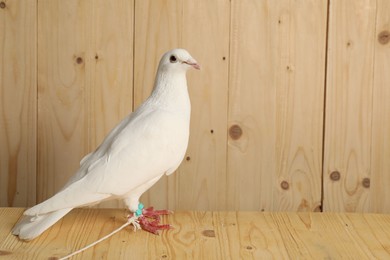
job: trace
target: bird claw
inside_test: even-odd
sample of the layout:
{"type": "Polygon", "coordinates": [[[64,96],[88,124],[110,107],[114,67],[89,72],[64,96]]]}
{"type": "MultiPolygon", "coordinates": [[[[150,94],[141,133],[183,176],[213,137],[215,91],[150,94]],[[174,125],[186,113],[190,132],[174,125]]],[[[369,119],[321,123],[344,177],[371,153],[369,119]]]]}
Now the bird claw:
{"type": "Polygon", "coordinates": [[[140,216],[139,219],[139,223],[142,229],[149,232],[154,234],[156,235],[160,234],[157,232],[160,230],[167,230],[173,228],[172,226],[168,224],[164,224],[160,225],[160,220],[156,220],[150,221],[144,216],[140,216]]]}
{"type": "Polygon", "coordinates": [[[160,220],[161,217],[159,216],[164,215],[168,215],[173,213],[173,211],[167,210],[154,210],[154,208],[152,207],[148,207],[150,208],[144,209],[142,210],[142,214],[143,216],[157,220],[160,220]]]}
{"type": "Polygon", "coordinates": [[[144,230],[157,235],[159,230],[167,230],[173,228],[171,225],[167,224],[160,224],[161,218],[162,215],[166,215],[174,213],[173,212],[169,210],[154,210],[153,206],[142,210],[142,215],[138,218],[140,226],[144,230]]]}
{"type": "Polygon", "coordinates": [[[163,215],[173,214],[173,211],[167,210],[154,210],[153,206],[146,209],[142,209],[142,214],[137,216],[137,214],[135,213],[127,216],[128,220],[128,222],[134,226],[134,231],[141,229],[157,235],[159,230],[166,230],[174,228],[171,225],[167,224],[160,224],[162,214],[163,215]]]}

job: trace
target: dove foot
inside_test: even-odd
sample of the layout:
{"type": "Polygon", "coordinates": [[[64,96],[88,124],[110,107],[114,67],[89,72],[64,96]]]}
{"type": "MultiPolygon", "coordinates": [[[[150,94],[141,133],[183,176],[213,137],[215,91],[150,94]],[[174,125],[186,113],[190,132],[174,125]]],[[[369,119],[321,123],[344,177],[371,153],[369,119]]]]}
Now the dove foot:
{"type": "Polygon", "coordinates": [[[166,210],[156,210],[152,207],[145,209],[142,210],[142,215],[138,217],[140,218],[138,220],[140,225],[143,230],[150,232],[157,235],[159,230],[167,230],[173,228],[171,225],[167,224],[160,224],[162,214],[163,215],[167,215],[172,213],[172,211],[166,210]]]}

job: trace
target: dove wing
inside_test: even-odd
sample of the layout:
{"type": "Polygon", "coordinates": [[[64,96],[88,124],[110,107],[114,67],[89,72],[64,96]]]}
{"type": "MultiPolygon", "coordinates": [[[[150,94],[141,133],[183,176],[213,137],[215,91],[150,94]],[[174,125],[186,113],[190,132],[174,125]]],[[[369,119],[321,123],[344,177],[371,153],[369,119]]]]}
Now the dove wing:
{"type": "Polygon", "coordinates": [[[179,164],[186,148],[188,136],[180,136],[181,131],[174,130],[186,127],[186,122],[166,111],[147,109],[126,121],[126,119],[116,128],[112,132],[95,152],[87,158],[71,181],[58,193],[49,199],[27,210],[24,215],[36,215],[43,214],[66,208],[71,208],[94,204],[112,197],[121,197],[154,178],[161,176],[173,166],[179,164]],[[173,144],[178,141],[178,145],[173,144]]]}

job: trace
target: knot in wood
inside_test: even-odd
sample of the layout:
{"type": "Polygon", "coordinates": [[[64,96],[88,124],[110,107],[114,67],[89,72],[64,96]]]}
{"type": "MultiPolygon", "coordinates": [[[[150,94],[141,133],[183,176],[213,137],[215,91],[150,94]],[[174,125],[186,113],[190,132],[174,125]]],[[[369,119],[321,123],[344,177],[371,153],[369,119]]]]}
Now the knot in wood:
{"type": "Polygon", "coordinates": [[[289,189],[289,183],[286,181],[282,181],[280,185],[282,189],[287,190],[289,189]]]}
{"type": "Polygon", "coordinates": [[[243,133],[242,129],[239,125],[235,124],[236,125],[232,125],[229,130],[229,134],[230,136],[233,140],[237,140],[241,137],[243,133]]]}
{"type": "Polygon", "coordinates": [[[369,188],[370,186],[370,178],[367,177],[363,179],[362,182],[362,186],[365,188],[369,188]]]}
{"type": "Polygon", "coordinates": [[[83,58],[81,57],[77,57],[76,60],[77,65],[78,64],[82,64],[83,62],[83,58]]]}
{"type": "Polygon", "coordinates": [[[384,32],[383,30],[380,34],[379,32],[378,39],[379,43],[383,44],[383,45],[388,43],[390,40],[390,32],[386,30],[384,32]]]}
{"type": "Polygon", "coordinates": [[[0,250],[0,256],[11,255],[12,253],[13,252],[2,250],[0,250]]]}
{"type": "Polygon", "coordinates": [[[337,171],[333,171],[330,175],[330,179],[333,181],[337,181],[340,180],[340,173],[337,171]]]}
{"type": "Polygon", "coordinates": [[[213,230],[205,230],[201,233],[205,236],[208,237],[215,237],[215,231],[213,230]]]}
{"type": "Polygon", "coordinates": [[[6,7],[6,3],[2,1],[1,3],[0,1],[0,8],[3,9],[6,7]]]}

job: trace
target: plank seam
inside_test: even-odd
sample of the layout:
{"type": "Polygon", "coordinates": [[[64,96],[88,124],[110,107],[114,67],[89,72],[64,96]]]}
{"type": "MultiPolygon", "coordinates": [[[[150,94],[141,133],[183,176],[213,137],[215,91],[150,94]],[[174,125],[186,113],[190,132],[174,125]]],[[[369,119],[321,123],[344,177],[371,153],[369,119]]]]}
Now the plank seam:
{"type": "Polygon", "coordinates": [[[39,120],[39,89],[38,91],[39,85],[38,73],[39,69],[38,55],[39,45],[39,32],[38,34],[39,28],[39,0],[36,0],[36,5],[35,9],[36,17],[35,39],[36,43],[35,44],[35,92],[36,95],[35,98],[36,99],[35,106],[35,114],[36,116],[35,121],[36,119],[35,126],[35,193],[35,197],[33,200],[33,205],[26,205],[28,206],[32,206],[37,203],[38,193],[38,183],[39,157],[38,155],[39,151],[39,132],[38,134],[39,126],[38,128],[39,120]]]}
{"type": "Polygon", "coordinates": [[[226,113],[226,124],[225,135],[226,139],[225,146],[225,188],[225,199],[224,204],[226,210],[228,207],[228,203],[227,199],[228,197],[226,193],[228,189],[229,169],[228,171],[229,163],[229,136],[227,132],[229,128],[230,114],[230,98],[231,76],[230,78],[231,71],[232,49],[232,16],[233,18],[232,11],[232,0],[229,0],[229,14],[228,47],[228,56],[227,75],[228,79],[227,84],[227,89],[226,98],[227,98],[226,102],[227,106],[226,113]]]}
{"type": "Polygon", "coordinates": [[[132,60],[133,65],[132,68],[132,98],[131,96],[132,102],[132,112],[134,112],[135,106],[135,55],[136,55],[135,51],[136,45],[135,47],[136,42],[135,38],[136,22],[136,0],[134,0],[133,3],[133,30],[132,34],[133,34],[132,40],[133,44],[132,49],[133,47],[132,60]]]}
{"type": "Polygon", "coordinates": [[[323,94],[324,92],[323,103],[323,109],[322,142],[322,163],[321,161],[322,167],[321,186],[320,211],[323,212],[324,210],[324,189],[325,167],[324,163],[325,159],[325,142],[326,120],[326,109],[327,93],[327,89],[328,79],[327,81],[328,73],[328,50],[329,38],[330,16],[330,4],[331,0],[327,0],[327,10],[325,44],[325,55],[324,76],[324,87],[323,94]]]}
{"type": "MultiPolygon", "coordinates": [[[[376,57],[376,37],[378,34],[378,28],[379,24],[378,17],[378,0],[376,0],[375,3],[375,10],[374,31],[374,35],[373,42],[374,40],[373,48],[373,52],[372,73],[371,77],[372,77],[371,99],[371,103],[370,132],[371,138],[370,142],[369,163],[369,169],[367,173],[369,177],[371,181],[372,173],[373,155],[374,133],[373,128],[374,130],[374,116],[375,108],[374,104],[375,100],[375,77],[376,61],[375,63],[376,57]]],[[[370,203],[369,207],[368,212],[374,212],[379,210],[377,208],[373,210],[372,211],[371,205],[375,204],[375,207],[377,207],[377,203],[370,203]]],[[[373,184],[372,180],[371,182],[370,181],[371,185],[373,184]]],[[[369,194],[373,194],[370,191],[369,194]]],[[[371,187],[371,191],[372,189],[374,187],[371,187]]]]}

